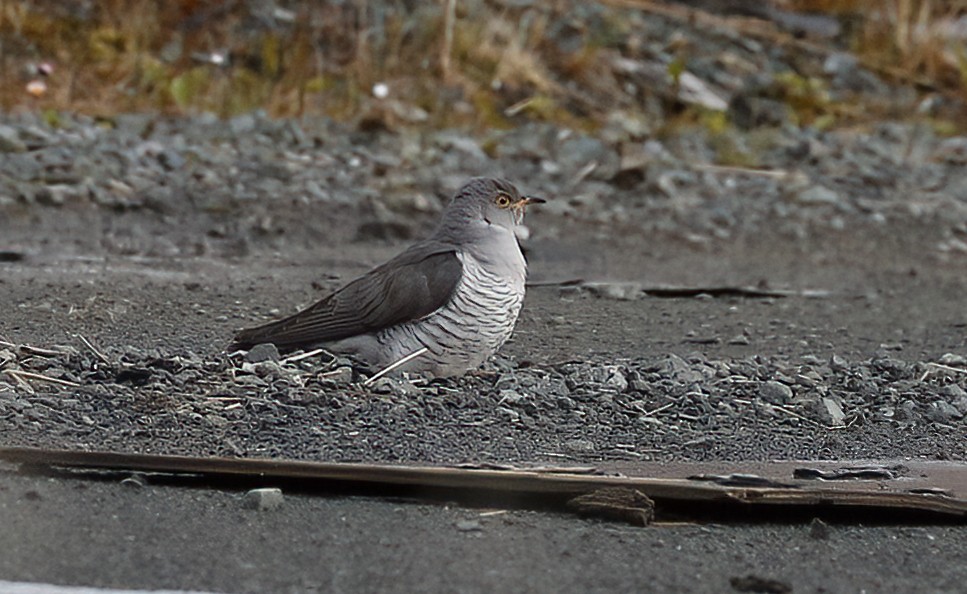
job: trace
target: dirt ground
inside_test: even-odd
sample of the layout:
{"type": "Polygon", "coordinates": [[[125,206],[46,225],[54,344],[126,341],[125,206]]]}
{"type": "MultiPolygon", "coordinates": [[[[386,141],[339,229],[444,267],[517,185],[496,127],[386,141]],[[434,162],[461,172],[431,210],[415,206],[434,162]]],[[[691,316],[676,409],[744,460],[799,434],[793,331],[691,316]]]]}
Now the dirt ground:
{"type": "Polygon", "coordinates": [[[0,574],[5,580],[89,585],[116,588],[157,588],[256,593],[417,591],[436,592],[710,592],[959,592],[967,575],[961,559],[967,535],[963,527],[831,525],[825,538],[810,537],[811,527],[803,524],[731,525],[670,524],[641,528],[550,513],[490,510],[373,499],[288,495],[280,509],[260,512],[244,507],[240,493],[154,485],[140,488],[96,481],[27,477],[5,471],[0,477],[0,546],[0,574]],[[735,589],[730,580],[757,577],[758,589],[735,589]]]}

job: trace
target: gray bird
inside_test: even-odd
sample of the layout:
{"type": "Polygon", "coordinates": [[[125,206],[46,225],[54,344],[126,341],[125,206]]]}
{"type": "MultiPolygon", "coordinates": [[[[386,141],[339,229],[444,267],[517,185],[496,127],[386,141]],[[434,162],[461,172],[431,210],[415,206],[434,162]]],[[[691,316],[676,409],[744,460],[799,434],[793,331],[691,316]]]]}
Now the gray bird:
{"type": "Polygon", "coordinates": [[[525,293],[526,265],[514,229],[522,222],[527,204],[545,202],[539,198],[522,196],[514,185],[502,179],[473,178],[460,188],[445,210],[434,234],[302,311],[281,320],[239,332],[229,350],[248,349],[260,343],[273,343],[283,352],[303,348],[324,347],[335,352],[351,354],[378,371],[418,352],[402,369],[440,376],[454,376],[478,367],[507,341],[515,325],[525,293]]]}

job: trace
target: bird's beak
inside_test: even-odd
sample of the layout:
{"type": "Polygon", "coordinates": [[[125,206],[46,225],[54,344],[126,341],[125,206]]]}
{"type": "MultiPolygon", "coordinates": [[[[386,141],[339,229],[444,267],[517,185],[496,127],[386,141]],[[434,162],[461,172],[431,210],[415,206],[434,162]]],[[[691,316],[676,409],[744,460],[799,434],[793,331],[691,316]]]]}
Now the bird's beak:
{"type": "Polygon", "coordinates": [[[526,196],[521,199],[520,203],[523,207],[529,204],[539,204],[547,202],[543,198],[528,196],[526,196]]]}

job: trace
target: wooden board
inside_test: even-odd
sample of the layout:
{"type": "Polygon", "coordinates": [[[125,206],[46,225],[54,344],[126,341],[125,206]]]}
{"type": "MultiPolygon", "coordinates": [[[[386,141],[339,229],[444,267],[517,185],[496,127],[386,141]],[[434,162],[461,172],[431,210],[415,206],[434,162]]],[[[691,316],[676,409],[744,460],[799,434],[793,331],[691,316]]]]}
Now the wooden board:
{"type": "Polygon", "coordinates": [[[739,510],[746,520],[757,513],[796,508],[807,515],[819,509],[851,511],[863,510],[880,512],[878,522],[903,517],[900,512],[922,512],[957,523],[967,520],[967,464],[923,461],[769,462],[659,463],[600,462],[592,467],[502,466],[423,466],[386,464],[313,462],[293,460],[171,456],[89,451],[50,450],[27,448],[0,448],[0,459],[19,464],[82,471],[128,471],[197,478],[218,487],[220,481],[268,484],[283,482],[304,491],[363,488],[391,494],[403,488],[409,496],[471,495],[478,503],[489,498],[530,497],[547,501],[564,500],[605,488],[620,487],[636,490],[655,500],[658,508],[671,507],[687,516],[690,509],[699,517],[739,510]]]}

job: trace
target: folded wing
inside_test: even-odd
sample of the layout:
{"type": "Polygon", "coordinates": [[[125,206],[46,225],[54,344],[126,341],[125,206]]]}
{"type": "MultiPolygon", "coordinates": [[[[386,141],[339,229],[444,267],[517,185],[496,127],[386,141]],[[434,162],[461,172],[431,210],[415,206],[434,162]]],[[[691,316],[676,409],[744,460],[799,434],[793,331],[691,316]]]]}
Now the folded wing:
{"type": "Polygon", "coordinates": [[[242,331],[237,334],[229,350],[246,349],[261,343],[272,343],[284,351],[378,331],[385,328],[425,317],[438,309],[449,301],[459,283],[462,273],[462,265],[452,246],[428,244],[424,243],[410,249],[352,282],[315,304],[285,319],[242,331]]]}

